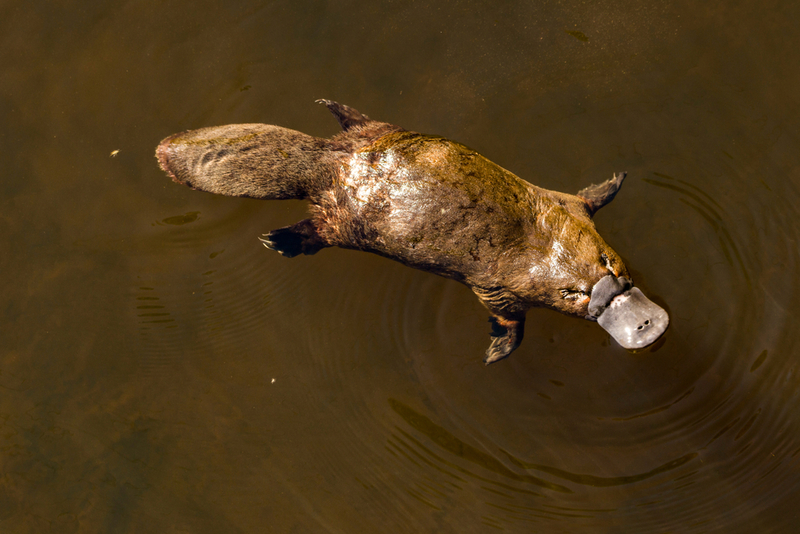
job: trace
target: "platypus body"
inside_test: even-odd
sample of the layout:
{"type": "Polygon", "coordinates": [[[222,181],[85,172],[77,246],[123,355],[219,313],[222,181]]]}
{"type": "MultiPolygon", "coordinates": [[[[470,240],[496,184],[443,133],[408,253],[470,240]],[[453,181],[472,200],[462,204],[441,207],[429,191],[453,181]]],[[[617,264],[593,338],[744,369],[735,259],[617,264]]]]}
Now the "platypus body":
{"type": "Polygon", "coordinates": [[[265,199],[309,199],[312,216],[291,226],[272,231],[262,238],[263,244],[285,256],[313,254],[325,247],[336,246],[376,253],[412,267],[457,280],[471,288],[491,314],[494,337],[484,360],[488,364],[507,357],[522,341],[526,311],[533,307],[546,307],[570,315],[597,321],[623,346],[630,349],[644,348],[660,337],[668,325],[668,315],[633,286],[625,264],[597,233],[591,216],[616,196],[626,173],[572,195],[536,187],[461,144],[439,137],[411,132],[394,125],[373,120],[350,107],[320,99],[335,116],[344,131],[327,140],[277,126],[260,124],[227,125],[183,132],[164,139],[156,150],[159,164],[176,183],[217,194],[265,199]]]}

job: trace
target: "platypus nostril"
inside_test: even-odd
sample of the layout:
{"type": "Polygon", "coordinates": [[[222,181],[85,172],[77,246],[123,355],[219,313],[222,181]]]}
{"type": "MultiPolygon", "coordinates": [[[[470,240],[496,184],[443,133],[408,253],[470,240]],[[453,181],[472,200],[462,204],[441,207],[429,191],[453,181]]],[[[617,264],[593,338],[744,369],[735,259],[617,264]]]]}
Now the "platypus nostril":
{"type": "Polygon", "coordinates": [[[669,323],[667,312],[645,297],[638,288],[633,287],[614,297],[608,306],[597,319],[599,325],[612,335],[625,349],[634,350],[646,347],[656,341],[666,329],[669,323]]]}

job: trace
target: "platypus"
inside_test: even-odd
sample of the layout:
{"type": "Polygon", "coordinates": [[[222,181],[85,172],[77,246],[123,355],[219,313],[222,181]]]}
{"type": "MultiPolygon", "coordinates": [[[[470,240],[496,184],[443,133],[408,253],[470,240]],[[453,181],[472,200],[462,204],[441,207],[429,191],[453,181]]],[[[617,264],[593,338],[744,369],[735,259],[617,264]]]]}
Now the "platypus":
{"type": "Polygon", "coordinates": [[[265,246],[285,256],[309,255],[332,246],[371,252],[455,280],[469,287],[491,314],[492,340],[483,360],[487,365],[509,356],[522,342],[527,309],[540,306],[598,322],[623,348],[638,349],[650,345],[662,335],[669,323],[668,314],[634,287],[630,275],[619,255],[599,236],[591,217],[614,198],[627,174],[623,172],[571,195],[534,186],[461,144],[442,137],[416,133],[388,123],[376,121],[350,107],[330,100],[317,100],[332,112],[343,130],[331,138],[319,138],[278,126],[262,124],[237,124],[179,132],[163,140],[155,152],[161,168],[177,183],[216,194],[263,199],[309,199],[311,216],[295,224],[269,232],[260,238],[265,246]]]}

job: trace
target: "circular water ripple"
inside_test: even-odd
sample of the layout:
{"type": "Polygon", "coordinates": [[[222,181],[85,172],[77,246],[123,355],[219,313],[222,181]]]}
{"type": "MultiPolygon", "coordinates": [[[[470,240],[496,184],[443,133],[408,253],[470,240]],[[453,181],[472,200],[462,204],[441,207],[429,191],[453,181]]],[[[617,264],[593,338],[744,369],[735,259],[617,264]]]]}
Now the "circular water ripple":
{"type": "Polygon", "coordinates": [[[175,365],[211,376],[246,372],[248,359],[259,356],[270,357],[271,340],[279,335],[280,311],[272,304],[296,293],[302,282],[284,269],[272,267],[280,257],[262,246],[256,238],[265,230],[254,223],[263,206],[251,202],[238,205],[223,213],[214,213],[206,217],[200,212],[172,216],[153,224],[162,230],[139,246],[140,250],[159,256],[168,248],[171,264],[151,261],[151,256],[147,256],[134,297],[142,349],[140,359],[144,374],[175,365]]]}
{"type": "MultiPolygon", "coordinates": [[[[622,350],[596,325],[540,309],[529,312],[525,343],[507,360],[485,368],[481,360],[489,341],[488,314],[465,286],[373,256],[333,248],[313,257],[283,258],[257,244],[256,235],[286,223],[255,222],[249,213],[218,217],[204,227],[204,213],[171,217],[166,240],[174,264],[139,278],[134,300],[140,326],[143,376],[184,370],[247,392],[241,404],[263,402],[268,395],[255,393],[277,380],[280,401],[292,405],[289,423],[303,442],[282,447],[254,405],[247,425],[262,433],[260,447],[288,455],[277,476],[312,510],[324,505],[291,479],[295,462],[338,487],[345,480],[356,480],[361,490],[354,499],[375,517],[411,531],[431,529],[419,510],[433,511],[441,525],[465,523],[519,532],[533,527],[556,531],[700,532],[746,523],[797,490],[798,443],[795,319],[789,312],[798,292],[793,274],[799,264],[796,250],[788,246],[774,250],[774,242],[796,243],[793,204],[773,190],[706,192],[689,176],[656,172],[645,177],[649,209],[615,225],[659,229],[649,240],[621,230],[608,237],[632,269],[637,285],[669,311],[672,321],[663,341],[637,355],[622,350]],[[248,238],[230,238],[231,229],[248,238]]],[[[728,168],[734,182],[746,179],[728,168]]]]}
{"type": "MultiPolygon", "coordinates": [[[[762,510],[774,507],[799,489],[796,474],[800,461],[797,414],[796,318],[789,312],[798,292],[795,274],[798,267],[796,210],[788,198],[768,189],[709,194],[688,179],[655,173],[645,180],[661,209],[641,223],[666,235],[659,242],[642,247],[629,262],[639,285],[670,311],[672,322],[663,342],[635,356],[621,349],[594,325],[535,310],[529,313],[525,343],[509,360],[484,369],[480,364],[483,346],[476,344],[470,354],[451,354],[461,338],[473,341],[477,322],[464,317],[464,312],[481,313],[456,287],[446,287],[438,303],[436,339],[412,333],[432,317],[427,299],[405,299],[401,334],[429,403],[389,399],[399,425],[388,440],[391,451],[405,460],[410,475],[407,488],[409,497],[441,511],[468,492],[481,503],[472,511],[484,525],[515,530],[526,524],[550,525],[568,531],[621,528],[639,532],[701,532],[754,521],[762,510]],[[673,259],[649,247],[673,243],[673,259]]],[[[730,170],[733,183],[749,179],[730,170]]],[[[482,340],[488,344],[488,326],[482,340]]]]}

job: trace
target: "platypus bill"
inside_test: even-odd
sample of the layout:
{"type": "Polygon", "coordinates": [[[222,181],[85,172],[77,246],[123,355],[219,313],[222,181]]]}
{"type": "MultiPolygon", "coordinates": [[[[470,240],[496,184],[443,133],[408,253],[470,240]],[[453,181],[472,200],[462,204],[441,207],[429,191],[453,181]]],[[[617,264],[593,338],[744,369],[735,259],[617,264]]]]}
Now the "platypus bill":
{"type": "Polygon", "coordinates": [[[164,139],[155,152],[161,167],[175,182],[216,194],[264,199],[309,199],[311,216],[293,225],[270,232],[261,239],[267,247],[287,257],[314,253],[331,245],[379,254],[407,265],[459,281],[469,287],[490,312],[493,325],[492,341],[484,359],[487,365],[509,356],[522,342],[527,309],[540,306],[596,322],[626,349],[639,349],[654,343],[665,331],[669,322],[667,313],[636,289],[622,260],[598,234],[592,220],[593,214],[613,199],[625,178],[625,172],[573,195],[538,188],[464,146],[444,138],[407,131],[395,125],[373,120],[352,108],[327,100],[318,100],[332,112],[344,131],[327,140],[277,126],[261,124],[236,124],[182,132],[164,139]]]}

